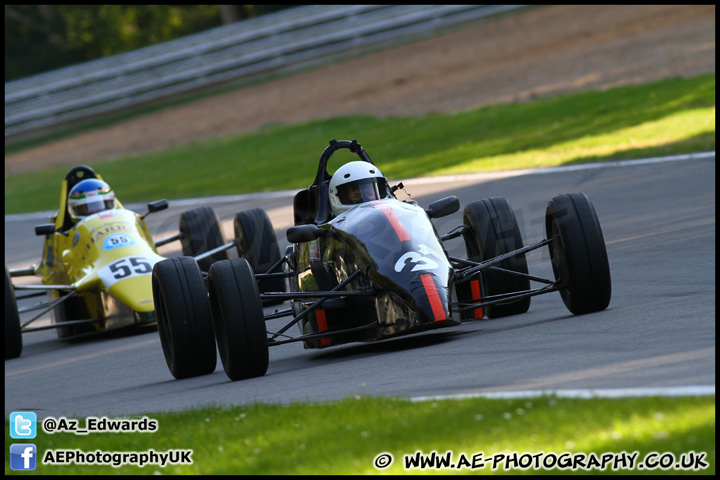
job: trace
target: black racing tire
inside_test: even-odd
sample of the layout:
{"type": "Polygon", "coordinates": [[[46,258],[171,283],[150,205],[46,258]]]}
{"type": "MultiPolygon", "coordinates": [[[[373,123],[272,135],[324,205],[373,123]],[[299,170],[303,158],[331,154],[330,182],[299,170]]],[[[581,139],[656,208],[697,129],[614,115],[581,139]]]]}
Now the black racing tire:
{"type": "MultiPolygon", "coordinates": [[[[86,299],[83,295],[78,295],[65,300],[54,308],[51,313],[53,321],[56,325],[61,325],[65,322],[75,320],[92,318],[87,306],[86,299]]],[[[77,325],[59,326],[55,328],[56,335],[61,339],[67,340],[97,331],[93,325],[82,325],[77,325]]],[[[49,302],[53,302],[67,295],[71,292],[60,290],[58,291],[50,291],[48,295],[49,302]]]]}
{"type": "MultiPolygon", "coordinates": [[[[73,308],[84,305],[81,298],[76,297],[72,297],[56,306],[51,312],[51,316],[55,324],[60,325],[68,320],[68,310],[73,311],[73,308]]],[[[60,326],[55,328],[55,333],[59,339],[68,339],[73,337],[79,335],[81,325],[71,325],[69,326],[60,326]]],[[[52,291],[48,293],[48,301],[52,302],[69,293],[66,291],[52,291]]],[[[88,314],[75,318],[90,318],[88,314]]]]}
{"type": "MultiPolygon", "coordinates": [[[[468,258],[477,262],[484,261],[523,247],[523,243],[519,227],[513,211],[503,197],[493,197],[467,204],[463,213],[463,222],[467,227],[464,236],[468,258]]],[[[530,290],[529,279],[496,271],[487,270],[482,273],[484,288],[483,296],[488,296],[530,290]]],[[[488,318],[497,318],[527,312],[530,305],[530,296],[507,303],[500,303],[483,308],[488,318]]],[[[528,270],[526,256],[522,254],[505,260],[495,266],[505,269],[527,274],[528,270]]]]}
{"type": "MultiPolygon", "coordinates": [[[[195,208],[182,213],[180,217],[179,226],[181,237],[182,252],[184,256],[196,256],[226,244],[223,235],[221,225],[215,212],[211,207],[204,206],[195,208]]],[[[208,271],[211,264],[217,261],[229,258],[228,253],[225,249],[197,262],[202,271],[208,271]]]]}
{"type": "Polygon", "coordinates": [[[250,265],[243,257],[213,264],[208,275],[208,288],[217,344],[224,369],[228,377],[233,381],[261,376],[266,373],[269,362],[269,353],[263,308],[254,274],[250,265]]]}
{"type": "MultiPolygon", "coordinates": [[[[265,273],[281,259],[279,245],[271,222],[266,212],[259,207],[249,210],[237,213],[234,220],[234,232],[236,240],[238,256],[247,259],[254,273],[265,273]]],[[[287,290],[285,278],[259,279],[258,285],[260,293],[271,292],[283,292],[287,290]]],[[[283,301],[267,301],[263,304],[281,303],[283,301]]],[[[281,273],[282,269],[278,269],[275,273],[281,273]]]]}
{"type": "Polygon", "coordinates": [[[9,272],[6,265],[5,270],[5,359],[17,358],[21,355],[22,349],[22,335],[19,314],[14,289],[9,272]]]}
{"type": "Polygon", "coordinates": [[[207,292],[201,272],[195,260],[190,257],[176,257],[163,260],[155,264],[152,275],[152,285],[158,330],[166,362],[173,376],[178,379],[186,378],[213,373],[216,367],[217,359],[211,312],[207,292]]]}
{"type": "Polygon", "coordinates": [[[611,296],[611,281],[609,265],[604,238],[596,212],[588,197],[583,193],[572,193],[556,196],[549,201],[546,210],[546,227],[547,237],[554,240],[549,246],[551,261],[556,280],[564,282],[566,286],[559,291],[563,301],[570,312],[576,315],[604,310],[609,304],[611,296]]]}

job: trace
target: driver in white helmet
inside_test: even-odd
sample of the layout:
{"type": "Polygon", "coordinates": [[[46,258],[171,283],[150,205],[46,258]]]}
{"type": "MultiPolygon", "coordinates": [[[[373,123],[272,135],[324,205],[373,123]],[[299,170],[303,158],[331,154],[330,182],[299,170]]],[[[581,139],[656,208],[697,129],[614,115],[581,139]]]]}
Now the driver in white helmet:
{"type": "Polygon", "coordinates": [[[332,177],[329,186],[329,196],[333,215],[337,216],[354,206],[358,204],[388,197],[387,181],[380,170],[371,163],[363,161],[352,161],[339,168],[332,177]]]}

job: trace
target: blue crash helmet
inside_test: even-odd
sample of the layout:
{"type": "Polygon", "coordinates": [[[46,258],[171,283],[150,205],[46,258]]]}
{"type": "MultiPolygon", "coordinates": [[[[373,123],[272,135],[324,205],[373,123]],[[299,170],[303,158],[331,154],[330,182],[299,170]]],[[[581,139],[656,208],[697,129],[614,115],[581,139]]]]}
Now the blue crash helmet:
{"type": "Polygon", "coordinates": [[[68,196],[68,211],[71,217],[74,221],[78,221],[87,216],[102,211],[116,208],[116,202],[114,192],[106,182],[98,179],[87,179],[79,182],[72,188],[68,196]]]}

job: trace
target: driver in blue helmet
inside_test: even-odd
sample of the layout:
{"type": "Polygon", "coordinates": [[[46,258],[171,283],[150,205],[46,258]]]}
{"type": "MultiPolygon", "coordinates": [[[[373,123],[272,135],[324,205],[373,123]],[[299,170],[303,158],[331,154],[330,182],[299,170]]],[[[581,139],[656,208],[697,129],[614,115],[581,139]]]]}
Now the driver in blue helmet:
{"type": "Polygon", "coordinates": [[[117,203],[113,191],[107,183],[95,178],[83,180],[77,183],[71,190],[68,196],[68,211],[73,221],[77,222],[90,215],[99,212],[116,208],[117,203]]]}

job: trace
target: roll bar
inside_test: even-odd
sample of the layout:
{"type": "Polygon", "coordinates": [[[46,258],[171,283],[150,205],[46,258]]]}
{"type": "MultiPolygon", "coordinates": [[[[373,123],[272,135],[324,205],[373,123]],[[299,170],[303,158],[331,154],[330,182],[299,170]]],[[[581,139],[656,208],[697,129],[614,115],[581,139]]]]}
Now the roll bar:
{"type": "Polygon", "coordinates": [[[338,141],[333,139],[325,149],[321,156],[316,177],[313,185],[319,186],[330,179],[332,177],[327,172],[327,163],[334,152],[340,149],[345,148],[358,155],[361,160],[373,164],[373,163],[361,145],[354,138],[352,141],[344,140],[338,141]]]}
{"type": "Polygon", "coordinates": [[[321,155],[315,180],[312,186],[316,186],[318,191],[318,209],[316,217],[318,223],[325,223],[329,217],[329,194],[328,181],[332,178],[327,172],[327,163],[334,152],[343,148],[347,148],[352,152],[357,154],[360,159],[374,165],[367,154],[359,143],[354,138],[352,141],[344,140],[339,141],[332,139],[321,155]]]}

